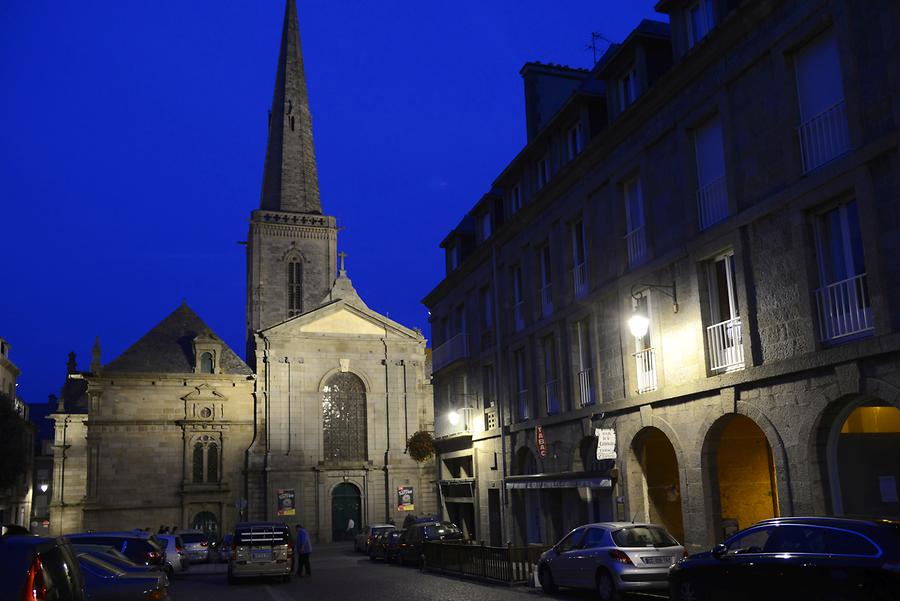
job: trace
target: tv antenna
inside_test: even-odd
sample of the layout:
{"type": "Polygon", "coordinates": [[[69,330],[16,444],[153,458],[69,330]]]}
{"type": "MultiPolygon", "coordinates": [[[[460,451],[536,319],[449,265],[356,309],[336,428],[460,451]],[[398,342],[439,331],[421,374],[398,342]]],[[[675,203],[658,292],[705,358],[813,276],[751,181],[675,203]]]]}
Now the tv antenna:
{"type": "Polygon", "coordinates": [[[585,46],[585,50],[591,49],[593,56],[593,64],[596,65],[598,60],[598,52],[597,43],[599,39],[605,42],[609,45],[611,45],[614,43],[602,34],[598,32],[591,32],[591,39],[590,43],[585,46]]]}

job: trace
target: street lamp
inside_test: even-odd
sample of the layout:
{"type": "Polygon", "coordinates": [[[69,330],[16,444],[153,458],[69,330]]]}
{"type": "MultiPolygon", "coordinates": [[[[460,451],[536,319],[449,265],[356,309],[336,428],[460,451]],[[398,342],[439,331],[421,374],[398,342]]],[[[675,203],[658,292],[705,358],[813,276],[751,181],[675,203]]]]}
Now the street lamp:
{"type": "Polygon", "coordinates": [[[448,420],[452,426],[458,426],[460,419],[460,415],[458,411],[452,409],[447,416],[448,420]]]}
{"type": "Polygon", "coordinates": [[[41,483],[39,486],[39,488],[42,493],[46,493],[49,487],[50,486],[46,483],[41,483]]]}
{"type": "Polygon", "coordinates": [[[649,321],[648,317],[640,313],[639,314],[636,309],[634,313],[628,321],[628,326],[631,333],[635,338],[642,338],[646,335],[649,328],[649,321]]]}

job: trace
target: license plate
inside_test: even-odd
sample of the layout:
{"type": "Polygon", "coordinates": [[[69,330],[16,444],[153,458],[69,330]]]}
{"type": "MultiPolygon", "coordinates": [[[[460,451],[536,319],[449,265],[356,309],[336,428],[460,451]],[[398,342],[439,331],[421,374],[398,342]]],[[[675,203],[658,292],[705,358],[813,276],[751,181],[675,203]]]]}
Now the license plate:
{"type": "Polygon", "coordinates": [[[673,564],[671,556],[652,556],[648,557],[642,557],[642,559],[645,564],[656,565],[663,565],[661,564],[669,565],[673,564]]]}
{"type": "Polygon", "coordinates": [[[273,556],[271,551],[266,550],[257,551],[255,550],[251,552],[251,560],[256,561],[268,561],[272,560],[273,556]]]}

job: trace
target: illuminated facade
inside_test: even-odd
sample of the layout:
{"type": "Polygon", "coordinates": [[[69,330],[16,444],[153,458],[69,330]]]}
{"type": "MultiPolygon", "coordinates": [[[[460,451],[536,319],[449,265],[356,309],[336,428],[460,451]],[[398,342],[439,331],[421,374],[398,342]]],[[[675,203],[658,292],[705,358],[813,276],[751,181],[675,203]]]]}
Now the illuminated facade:
{"type": "Polygon", "coordinates": [[[656,8],[670,15],[670,24],[645,21],[588,71],[531,63],[523,68],[529,141],[442,244],[447,253],[447,276],[424,300],[432,315],[436,428],[444,512],[483,540],[554,543],[575,525],[595,520],[638,518],[663,523],[692,550],[707,548],[728,533],[774,515],[843,514],[897,514],[898,466],[883,459],[900,453],[900,376],[898,240],[900,91],[889,74],[900,71],[898,31],[876,25],[900,19],[896,3],[881,1],[858,7],[841,1],[696,3],[664,0],[656,8]],[[616,431],[617,458],[597,461],[597,428],[616,431]]]}

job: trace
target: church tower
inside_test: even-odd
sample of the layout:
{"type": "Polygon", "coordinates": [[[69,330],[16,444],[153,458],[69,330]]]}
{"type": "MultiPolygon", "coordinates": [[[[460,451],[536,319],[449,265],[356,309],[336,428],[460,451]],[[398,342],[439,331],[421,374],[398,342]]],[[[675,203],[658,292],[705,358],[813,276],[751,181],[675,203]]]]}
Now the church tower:
{"type": "Polygon", "coordinates": [[[247,302],[248,360],[253,361],[254,332],[274,325],[319,306],[330,290],[335,279],[337,229],[334,216],[323,215],[320,199],[310,111],[302,55],[295,0],[287,0],[272,106],[269,117],[268,139],[259,209],[252,211],[247,244],[247,302]]]}

